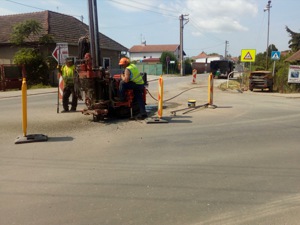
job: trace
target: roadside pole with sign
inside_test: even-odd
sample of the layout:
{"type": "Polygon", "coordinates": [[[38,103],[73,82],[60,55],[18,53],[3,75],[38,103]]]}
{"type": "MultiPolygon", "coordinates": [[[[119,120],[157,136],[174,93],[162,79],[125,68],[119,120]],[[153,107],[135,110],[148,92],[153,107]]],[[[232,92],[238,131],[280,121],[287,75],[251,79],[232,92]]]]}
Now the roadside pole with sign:
{"type": "Polygon", "coordinates": [[[273,67],[272,75],[274,78],[275,70],[275,65],[277,60],[280,60],[280,51],[272,51],[271,54],[271,60],[274,60],[273,67]]]}
{"type": "Polygon", "coordinates": [[[167,74],[169,74],[169,69],[170,57],[168,55],[166,58],[167,70],[167,74]]]}
{"type": "Polygon", "coordinates": [[[170,64],[172,70],[171,71],[172,74],[174,74],[175,65],[175,61],[173,60],[170,61],[171,66],[170,64]]]}
{"type": "Polygon", "coordinates": [[[241,62],[250,62],[250,72],[251,70],[251,62],[255,62],[256,53],[256,49],[242,49],[241,52],[241,62]]]}
{"type": "MultiPolygon", "coordinates": [[[[241,52],[241,62],[250,62],[250,71],[252,71],[252,70],[251,66],[252,67],[251,63],[254,62],[255,62],[256,53],[256,49],[242,49],[241,52]]],[[[244,82],[243,77],[244,79],[244,75],[242,73],[242,81],[241,81],[243,85],[244,82]]],[[[243,65],[243,71],[245,71],[244,64],[243,65]]]]}
{"type": "MultiPolygon", "coordinates": [[[[58,63],[58,68],[64,63],[66,59],[69,55],[68,50],[68,43],[57,43],[56,47],[53,52],[52,55],[56,60],[58,63]]],[[[63,86],[63,81],[62,77],[60,73],[60,71],[58,71],[58,87],[57,104],[57,113],[59,113],[59,102],[61,98],[62,100],[63,86]]]]}
{"type": "Polygon", "coordinates": [[[56,60],[59,64],[60,65],[64,63],[66,59],[69,55],[68,48],[68,43],[58,43],[57,42],[56,47],[53,52],[52,55],[56,60]]]}

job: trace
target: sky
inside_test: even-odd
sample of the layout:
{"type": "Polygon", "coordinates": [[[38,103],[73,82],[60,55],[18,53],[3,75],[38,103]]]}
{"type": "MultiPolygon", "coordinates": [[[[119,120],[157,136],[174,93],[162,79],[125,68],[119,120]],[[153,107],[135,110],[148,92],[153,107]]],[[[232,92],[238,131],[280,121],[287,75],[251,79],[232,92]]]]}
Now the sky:
{"type": "MultiPolygon", "coordinates": [[[[98,17],[99,31],[105,35],[130,49],[134,45],[139,45],[145,41],[148,45],[171,44],[180,44],[180,15],[185,15],[183,34],[183,48],[188,57],[198,56],[203,51],[208,54],[217,53],[224,56],[227,45],[227,51],[232,57],[241,55],[241,49],[255,49],[257,53],[266,51],[267,43],[274,44],[279,51],[289,50],[288,43],[290,39],[289,35],[284,28],[287,26],[296,33],[300,32],[299,14],[300,4],[300,0],[271,0],[271,9],[264,11],[269,0],[97,0],[98,17]]],[[[79,20],[83,20],[84,23],[88,24],[88,0],[0,0],[0,15],[7,15],[23,13],[27,13],[48,10],[73,16],[79,20]]]]}

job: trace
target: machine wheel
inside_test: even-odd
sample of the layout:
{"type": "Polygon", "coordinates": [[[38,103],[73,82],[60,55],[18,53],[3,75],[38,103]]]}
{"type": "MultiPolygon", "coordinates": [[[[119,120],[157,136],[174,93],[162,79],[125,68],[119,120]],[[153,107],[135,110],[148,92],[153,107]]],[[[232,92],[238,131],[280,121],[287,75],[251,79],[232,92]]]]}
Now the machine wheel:
{"type": "Polygon", "coordinates": [[[93,115],[93,122],[97,122],[102,119],[102,117],[98,115],[93,115]]]}

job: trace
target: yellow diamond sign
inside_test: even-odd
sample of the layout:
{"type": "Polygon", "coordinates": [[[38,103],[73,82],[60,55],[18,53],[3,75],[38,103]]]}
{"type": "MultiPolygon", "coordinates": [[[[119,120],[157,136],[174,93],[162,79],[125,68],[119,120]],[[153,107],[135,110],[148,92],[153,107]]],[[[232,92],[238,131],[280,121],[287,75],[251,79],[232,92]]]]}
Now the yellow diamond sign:
{"type": "Polygon", "coordinates": [[[256,50],[257,49],[242,49],[241,54],[241,61],[244,62],[255,62],[256,50]]]}

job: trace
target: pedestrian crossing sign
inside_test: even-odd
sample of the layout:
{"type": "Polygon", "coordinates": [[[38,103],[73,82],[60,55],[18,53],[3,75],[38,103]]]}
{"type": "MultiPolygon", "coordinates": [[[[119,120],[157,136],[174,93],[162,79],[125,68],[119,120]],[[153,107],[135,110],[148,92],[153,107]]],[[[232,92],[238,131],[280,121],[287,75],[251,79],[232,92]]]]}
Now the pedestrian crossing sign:
{"type": "Polygon", "coordinates": [[[241,54],[241,61],[244,62],[255,62],[256,50],[254,49],[242,49],[241,54]]]}
{"type": "Polygon", "coordinates": [[[271,59],[274,60],[279,60],[280,58],[280,51],[272,51],[271,54],[271,59]]]}

